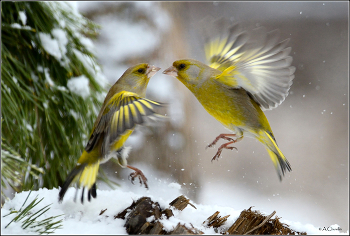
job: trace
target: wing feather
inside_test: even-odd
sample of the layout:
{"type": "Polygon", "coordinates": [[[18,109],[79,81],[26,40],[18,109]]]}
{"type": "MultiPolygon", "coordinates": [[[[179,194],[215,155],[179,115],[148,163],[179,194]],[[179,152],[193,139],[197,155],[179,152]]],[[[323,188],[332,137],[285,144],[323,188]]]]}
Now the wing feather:
{"type": "Polygon", "coordinates": [[[103,144],[101,148],[102,156],[106,155],[109,149],[109,145],[110,145],[120,138],[125,132],[129,130],[133,130],[137,124],[144,124],[144,117],[156,115],[154,108],[161,106],[163,104],[147,99],[143,98],[134,93],[123,91],[119,93],[114,95],[107,104],[104,109],[101,117],[99,121],[91,135],[85,150],[89,152],[94,148],[98,141],[100,137],[103,137],[103,144]]]}
{"type": "Polygon", "coordinates": [[[291,47],[286,47],[290,39],[288,39],[278,42],[280,34],[279,30],[275,30],[266,33],[266,29],[262,27],[255,29],[251,35],[241,29],[239,25],[235,24],[228,30],[228,34],[217,37],[205,45],[205,51],[207,59],[211,67],[222,71],[223,73],[217,77],[217,81],[230,87],[235,88],[240,87],[246,90],[252,97],[264,109],[273,109],[283,102],[287,95],[294,78],[295,67],[291,66],[292,62],[292,57],[288,55],[291,53],[291,47]]]}

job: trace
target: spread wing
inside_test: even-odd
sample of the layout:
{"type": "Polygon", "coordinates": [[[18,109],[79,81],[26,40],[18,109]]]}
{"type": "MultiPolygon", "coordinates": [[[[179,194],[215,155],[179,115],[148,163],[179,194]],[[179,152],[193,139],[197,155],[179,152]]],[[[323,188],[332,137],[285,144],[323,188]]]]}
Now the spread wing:
{"type": "Polygon", "coordinates": [[[224,72],[216,79],[220,82],[230,87],[235,88],[241,87],[251,94],[254,100],[264,109],[273,109],[283,102],[287,95],[294,78],[295,67],[291,66],[292,59],[289,55],[291,51],[291,47],[285,48],[290,39],[287,39],[278,43],[279,31],[276,30],[266,33],[265,28],[261,27],[254,30],[252,35],[249,36],[246,32],[241,30],[238,23],[230,28],[228,34],[216,38],[205,45],[205,49],[206,57],[212,68],[218,69],[224,72]]]}
{"type": "Polygon", "coordinates": [[[105,107],[100,120],[93,131],[87,144],[85,150],[89,152],[94,149],[94,148],[101,138],[103,138],[102,150],[101,151],[103,156],[108,153],[110,145],[120,138],[126,131],[134,129],[137,124],[143,124],[145,121],[145,117],[158,116],[153,109],[162,105],[163,104],[140,97],[136,94],[131,92],[122,91],[112,97],[105,107]]]}

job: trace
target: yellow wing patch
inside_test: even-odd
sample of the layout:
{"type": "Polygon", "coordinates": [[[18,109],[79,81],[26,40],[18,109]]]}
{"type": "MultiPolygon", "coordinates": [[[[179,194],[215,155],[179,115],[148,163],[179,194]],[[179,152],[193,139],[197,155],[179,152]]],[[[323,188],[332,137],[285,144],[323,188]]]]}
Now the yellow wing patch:
{"type": "Polygon", "coordinates": [[[278,30],[267,32],[265,28],[261,27],[255,29],[249,34],[241,29],[239,25],[235,24],[226,31],[223,35],[217,36],[206,44],[204,48],[207,60],[210,66],[223,72],[220,76],[217,77],[217,81],[233,88],[241,87],[251,94],[254,100],[259,104],[262,109],[273,109],[283,102],[287,95],[294,78],[295,67],[291,65],[293,57],[289,56],[291,48],[287,47],[288,39],[278,42],[279,34],[278,30]]]}
{"type": "Polygon", "coordinates": [[[103,137],[103,142],[101,150],[101,156],[104,156],[112,144],[119,139],[128,131],[132,131],[137,124],[143,124],[146,117],[156,116],[154,109],[155,108],[163,105],[162,104],[139,96],[135,93],[124,91],[122,91],[112,96],[105,107],[99,122],[89,138],[88,144],[85,148],[86,152],[91,152],[97,143],[99,137],[103,137]]]}
{"type": "Polygon", "coordinates": [[[105,109],[109,111],[103,116],[110,117],[110,126],[107,130],[107,134],[110,138],[109,142],[112,143],[116,140],[128,130],[133,130],[137,124],[144,124],[144,116],[154,116],[155,114],[154,108],[161,106],[163,104],[140,97],[134,93],[122,91],[112,97],[105,109]]]}

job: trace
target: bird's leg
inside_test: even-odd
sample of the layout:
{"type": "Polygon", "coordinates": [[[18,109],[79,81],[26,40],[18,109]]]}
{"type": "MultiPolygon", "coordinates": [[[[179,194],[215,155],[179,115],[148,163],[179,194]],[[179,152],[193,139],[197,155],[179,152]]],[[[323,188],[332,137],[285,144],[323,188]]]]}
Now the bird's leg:
{"type": "MultiPolygon", "coordinates": [[[[225,143],[218,148],[218,150],[215,155],[211,160],[212,161],[219,158],[223,148],[232,150],[235,149],[238,151],[239,150],[235,147],[229,147],[230,144],[235,143],[243,139],[243,135],[235,139],[230,138],[226,137],[223,138],[230,141],[226,143],[225,143]]],[[[221,136],[226,136],[224,135],[231,136],[237,136],[234,134],[221,134],[217,137],[216,138],[213,143],[215,144],[217,141],[216,139],[220,139],[221,136]]]]}
{"type": "Polygon", "coordinates": [[[225,139],[229,141],[234,141],[234,139],[227,136],[237,137],[236,136],[236,134],[220,134],[220,135],[215,138],[215,139],[211,144],[207,145],[207,147],[206,148],[214,146],[218,141],[221,137],[221,139],[225,139]]]}
{"type": "Polygon", "coordinates": [[[221,153],[224,148],[227,149],[233,150],[234,149],[239,150],[235,147],[233,147],[227,146],[233,143],[237,142],[237,140],[233,140],[228,142],[224,144],[223,144],[219,147],[217,152],[214,157],[213,157],[211,161],[218,159],[221,154],[221,153]]]}
{"type": "Polygon", "coordinates": [[[131,173],[129,176],[130,179],[131,177],[131,181],[134,185],[134,181],[137,176],[139,180],[141,185],[142,185],[143,183],[148,190],[147,179],[143,173],[142,171],[135,167],[128,165],[125,166],[127,167],[135,171],[136,172],[131,173]]]}

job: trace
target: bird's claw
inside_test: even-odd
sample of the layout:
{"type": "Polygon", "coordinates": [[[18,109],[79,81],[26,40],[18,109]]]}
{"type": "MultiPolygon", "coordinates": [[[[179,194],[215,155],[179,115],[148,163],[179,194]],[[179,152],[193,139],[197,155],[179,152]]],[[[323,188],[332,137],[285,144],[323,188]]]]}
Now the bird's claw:
{"type": "Polygon", "coordinates": [[[132,173],[128,176],[128,179],[132,182],[130,183],[134,184],[134,181],[136,177],[138,178],[141,186],[144,184],[146,189],[148,189],[147,179],[141,171],[136,171],[132,173]]]}
{"type": "Polygon", "coordinates": [[[221,150],[219,151],[218,151],[212,159],[211,162],[213,162],[215,160],[219,160],[219,158],[221,154],[221,150]]]}
{"type": "Polygon", "coordinates": [[[231,150],[236,149],[237,151],[239,150],[235,147],[233,147],[227,146],[231,143],[227,143],[225,144],[224,144],[220,147],[215,155],[212,159],[211,162],[215,160],[218,160],[220,156],[223,149],[226,148],[224,149],[229,149],[231,150]]]}
{"type": "Polygon", "coordinates": [[[228,137],[227,137],[228,135],[235,136],[237,135],[234,134],[219,134],[221,135],[217,136],[213,142],[206,146],[206,149],[209,148],[213,147],[219,140],[220,139],[224,139],[230,142],[232,141],[235,142],[235,139],[228,137]]]}
{"type": "Polygon", "coordinates": [[[235,147],[226,147],[226,148],[231,150],[236,149],[237,152],[239,150],[235,147]]]}
{"type": "Polygon", "coordinates": [[[206,146],[205,149],[210,148],[214,146],[216,142],[214,143],[213,141],[212,143],[206,146]]]}

